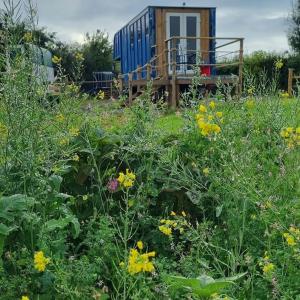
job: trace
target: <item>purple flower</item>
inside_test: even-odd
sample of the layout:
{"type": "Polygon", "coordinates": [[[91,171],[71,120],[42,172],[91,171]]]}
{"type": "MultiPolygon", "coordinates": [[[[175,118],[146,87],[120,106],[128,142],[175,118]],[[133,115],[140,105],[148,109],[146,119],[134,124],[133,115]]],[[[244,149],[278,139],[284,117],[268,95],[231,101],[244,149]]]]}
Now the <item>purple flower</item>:
{"type": "Polygon", "coordinates": [[[118,189],[119,184],[118,180],[114,178],[115,179],[111,179],[108,183],[107,186],[108,190],[112,193],[117,191],[116,190],[118,189]]]}

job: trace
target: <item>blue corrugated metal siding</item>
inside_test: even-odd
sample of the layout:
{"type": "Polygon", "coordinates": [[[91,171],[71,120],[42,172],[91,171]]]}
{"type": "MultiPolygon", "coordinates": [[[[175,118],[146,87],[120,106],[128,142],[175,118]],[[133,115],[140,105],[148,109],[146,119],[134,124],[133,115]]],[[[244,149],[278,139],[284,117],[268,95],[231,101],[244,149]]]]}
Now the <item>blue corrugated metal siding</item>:
{"type": "MultiPolygon", "coordinates": [[[[215,37],[216,35],[216,9],[214,8],[210,8],[210,37],[215,37]]],[[[215,50],[216,46],[216,42],[215,40],[211,40],[210,43],[210,51],[214,51],[212,52],[210,52],[210,64],[215,64],[216,60],[216,55],[215,50]]],[[[216,68],[213,67],[212,70],[212,74],[215,75],[216,75],[216,68]]]]}
{"type": "MultiPolygon", "coordinates": [[[[133,71],[137,69],[138,66],[144,66],[151,58],[153,54],[151,51],[152,47],[155,43],[155,22],[154,18],[155,14],[155,9],[149,7],[140,14],[130,22],[117,33],[114,38],[114,60],[121,60],[121,70],[122,74],[126,74],[133,71]]],[[[142,77],[144,78],[147,76],[145,70],[142,74],[142,77]]]]}

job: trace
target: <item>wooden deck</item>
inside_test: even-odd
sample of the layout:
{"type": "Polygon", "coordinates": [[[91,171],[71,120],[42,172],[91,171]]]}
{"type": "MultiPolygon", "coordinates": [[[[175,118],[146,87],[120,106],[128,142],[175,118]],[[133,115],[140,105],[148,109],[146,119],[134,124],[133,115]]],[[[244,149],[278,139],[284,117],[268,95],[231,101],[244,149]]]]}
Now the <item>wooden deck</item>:
{"type": "Polygon", "coordinates": [[[129,105],[134,100],[135,96],[139,95],[141,91],[148,83],[151,80],[153,88],[162,88],[168,91],[169,97],[168,102],[171,107],[176,107],[180,96],[180,90],[181,86],[191,85],[195,70],[205,69],[214,70],[234,66],[237,70],[237,74],[227,75],[210,75],[200,74],[198,81],[202,86],[217,85],[218,82],[235,85],[237,94],[240,94],[242,90],[243,72],[243,38],[217,38],[209,37],[205,38],[175,37],[165,40],[165,47],[162,53],[158,53],[151,61],[128,74],[123,74],[119,76],[119,84],[121,92],[125,86],[129,92],[129,105]],[[221,42],[216,46],[215,51],[201,51],[197,54],[196,51],[177,49],[178,40],[193,40],[208,41],[221,42]],[[212,52],[217,60],[213,63],[206,63],[207,55],[212,52]],[[166,63],[161,65],[162,57],[166,63]],[[235,45],[238,49],[232,49],[235,45]],[[182,56],[180,51],[184,53],[182,56]]]}

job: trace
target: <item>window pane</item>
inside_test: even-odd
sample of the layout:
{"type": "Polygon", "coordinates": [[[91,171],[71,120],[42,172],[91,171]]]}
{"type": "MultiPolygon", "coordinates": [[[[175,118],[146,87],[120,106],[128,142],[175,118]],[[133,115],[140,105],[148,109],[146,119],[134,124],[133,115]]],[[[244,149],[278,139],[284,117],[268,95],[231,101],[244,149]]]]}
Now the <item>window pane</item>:
{"type": "Polygon", "coordinates": [[[170,19],[170,37],[176,36],[180,36],[180,16],[171,16],[170,19]]]}
{"type": "MultiPolygon", "coordinates": [[[[187,61],[188,65],[192,64],[196,64],[196,56],[197,44],[197,40],[195,39],[187,39],[187,61]]],[[[187,33],[186,31],[187,37],[196,37],[197,35],[197,17],[193,16],[188,16],[186,19],[187,29],[187,33]]],[[[188,66],[189,71],[192,67],[193,66],[188,66]]]]}

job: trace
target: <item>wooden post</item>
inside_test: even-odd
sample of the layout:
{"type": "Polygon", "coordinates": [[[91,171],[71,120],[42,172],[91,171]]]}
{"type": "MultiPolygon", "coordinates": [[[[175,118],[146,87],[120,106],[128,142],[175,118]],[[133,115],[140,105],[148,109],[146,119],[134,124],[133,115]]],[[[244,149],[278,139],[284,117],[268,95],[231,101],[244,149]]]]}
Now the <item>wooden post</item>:
{"type": "Polygon", "coordinates": [[[177,104],[177,92],[176,83],[176,79],[177,59],[176,39],[173,39],[172,46],[172,83],[171,81],[172,88],[171,108],[176,108],[177,104]]]}
{"type": "Polygon", "coordinates": [[[239,92],[238,96],[240,97],[242,93],[243,83],[243,60],[244,44],[244,38],[240,39],[240,43],[239,58],[239,92]]]}
{"type": "Polygon", "coordinates": [[[131,105],[133,100],[132,89],[132,83],[133,75],[134,74],[130,73],[128,75],[128,81],[129,97],[129,105],[131,105]]]}
{"type": "MultiPolygon", "coordinates": [[[[138,65],[137,70],[137,80],[141,80],[141,67],[142,66],[138,65]]],[[[137,85],[137,93],[139,93],[141,89],[140,85],[137,85]]]]}
{"type": "Polygon", "coordinates": [[[165,54],[165,75],[166,79],[169,79],[169,56],[170,54],[168,53],[172,53],[169,50],[169,41],[166,41],[165,44],[165,50],[164,48],[165,54]]]}
{"type": "Polygon", "coordinates": [[[294,76],[294,69],[290,68],[288,70],[288,93],[291,98],[292,96],[293,80],[294,76]]]}
{"type": "Polygon", "coordinates": [[[147,81],[150,81],[151,79],[151,71],[152,69],[151,64],[147,64],[146,69],[147,67],[147,73],[146,77],[147,81]]]}

